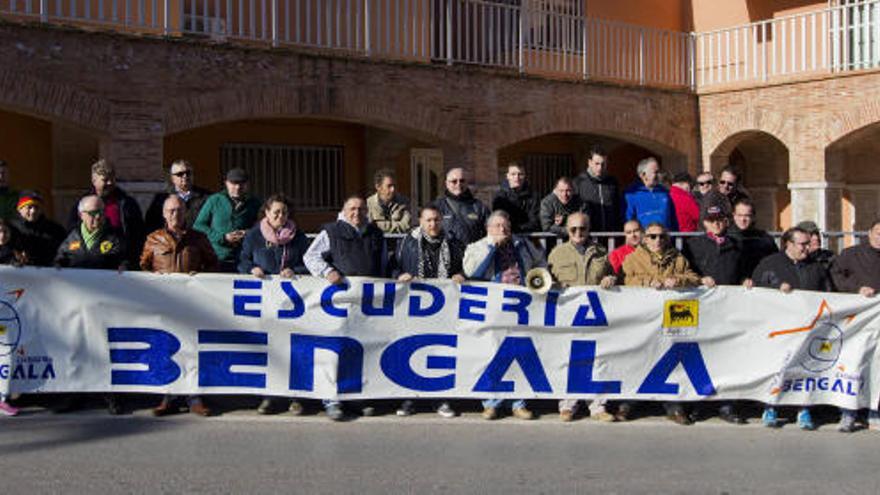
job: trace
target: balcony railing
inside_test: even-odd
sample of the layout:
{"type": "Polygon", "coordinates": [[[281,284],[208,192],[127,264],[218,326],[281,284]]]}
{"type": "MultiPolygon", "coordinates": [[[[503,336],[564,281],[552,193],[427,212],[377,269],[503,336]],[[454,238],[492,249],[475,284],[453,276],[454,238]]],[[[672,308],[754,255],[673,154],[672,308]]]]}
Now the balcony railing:
{"type": "Polygon", "coordinates": [[[850,1],[825,9],[708,32],[696,33],[697,60],[695,66],[697,86],[701,88],[734,84],[761,84],[794,77],[806,77],[846,71],[873,68],[880,65],[880,0],[854,2],[850,1]]]}
{"type": "Polygon", "coordinates": [[[118,30],[177,36],[201,37],[218,42],[234,41],[279,46],[298,46],[340,51],[372,57],[420,62],[490,66],[550,77],[605,80],[629,84],[680,87],[691,86],[692,35],[685,33],[586,18],[582,0],[19,0],[0,0],[0,16],[63,24],[104,26],[118,30]]]}
{"type": "Polygon", "coordinates": [[[691,33],[663,30],[587,17],[581,0],[0,0],[0,15],[6,18],[108,28],[120,31],[207,39],[216,42],[239,42],[269,46],[301,46],[378,58],[437,64],[472,64],[555,78],[602,80],[634,85],[703,89],[736,85],[759,85],[793,77],[808,77],[880,66],[880,0],[842,0],[839,6],[714,31],[691,33]]]}

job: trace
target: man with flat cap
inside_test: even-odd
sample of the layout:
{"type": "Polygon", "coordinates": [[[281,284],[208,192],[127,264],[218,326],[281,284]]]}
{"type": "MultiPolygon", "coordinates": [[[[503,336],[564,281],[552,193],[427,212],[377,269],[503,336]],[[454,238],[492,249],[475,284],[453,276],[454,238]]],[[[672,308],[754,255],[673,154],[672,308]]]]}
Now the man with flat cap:
{"type": "Polygon", "coordinates": [[[195,222],[194,228],[207,235],[217,256],[220,272],[237,272],[236,267],[243,240],[246,233],[255,223],[261,206],[261,201],[247,193],[249,178],[247,172],[240,168],[233,168],[227,172],[225,179],[225,189],[208,197],[195,222]]]}

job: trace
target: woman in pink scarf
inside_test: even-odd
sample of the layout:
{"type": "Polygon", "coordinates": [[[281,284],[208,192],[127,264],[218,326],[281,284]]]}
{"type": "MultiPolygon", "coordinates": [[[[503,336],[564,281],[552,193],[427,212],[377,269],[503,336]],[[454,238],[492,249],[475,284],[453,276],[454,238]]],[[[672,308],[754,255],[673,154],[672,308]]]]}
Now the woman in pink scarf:
{"type": "MultiPolygon", "coordinates": [[[[261,209],[261,218],[256,225],[247,232],[244,239],[238,267],[239,273],[250,274],[262,278],[268,275],[279,275],[288,279],[294,275],[308,273],[303,261],[303,255],[308,248],[309,242],[305,235],[290,218],[290,201],[282,195],[274,194],[266,201],[261,209]]],[[[283,410],[283,399],[265,396],[258,409],[259,414],[275,414],[283,410]]],[[[296,415],[302,414],[302,405],[294,399],[288,409],[296,415]]]]}

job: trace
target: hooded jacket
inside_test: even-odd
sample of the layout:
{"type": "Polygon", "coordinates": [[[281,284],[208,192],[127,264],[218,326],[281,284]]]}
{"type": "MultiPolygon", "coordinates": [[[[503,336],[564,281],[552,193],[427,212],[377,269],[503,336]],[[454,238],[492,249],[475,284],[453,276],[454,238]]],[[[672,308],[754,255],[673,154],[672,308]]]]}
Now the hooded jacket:
{"type": "Polygon", "coordinates": [[[575,190],[577,194],[585,204],[585,210],[590,217],[591,230],[598,232],[617,232],[622,230],[621,213],[621,199],[619,183],[616,178],[607,174],[600,178],[593,176],[584,170],[575,180],[575,190]]]}
{"type": "Polygon", "coordinates": [[[531,190],[527,182],[517,190],[511,189],[507,181],[503,181],[492,202],[492,210],[504,210],[510,217],[513,233],[527,233],[541,231],[539,216],[539,201],[537,193],[531,190]]]}

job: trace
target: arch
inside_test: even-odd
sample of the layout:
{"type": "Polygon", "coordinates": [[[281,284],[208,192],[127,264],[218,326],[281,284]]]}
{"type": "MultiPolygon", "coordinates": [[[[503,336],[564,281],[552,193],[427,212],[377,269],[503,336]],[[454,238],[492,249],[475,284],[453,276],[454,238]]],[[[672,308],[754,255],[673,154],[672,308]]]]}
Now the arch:
{"type": "Polygon", "coordinates": [[[7,70],[0,72],[0,107],[19,113],[53,121],[58,121],[99,132],[105,132],[110,128],[111,115],[109,103],[105,100],[78,90],[69,85],[57,84],[45,79],[32,78],[22,73],[7,70]]]}
{"type": "Polygon", "coordinates": [[[703,169],[712,169],[712,155],[726,154],[736,147],[736,139],[748,136],[751,133],[761,133],[771,136],[788,149],[793,149],[790,143],[796,142],[790,138],[795,119],[786,118],[783,114],[766,110],[752,106],[746,106],[739,111],[710,116],[703,115],[703,122],[709,124],[702,129],[702,144],[704,156],[703,169]]]}
{"type": "Polygon", "coordinates": [[[867,230],[880,210],[880,170],[873,165],[880,151],[880,115],[878,120],[856,129],[841,137],[827,146],[825,150],[826,179],[831,183],[842,186],[841,230],[867,230]]]}
{"type": "Polygon", "coordinates": [[[787,186],[791,177],[789,149],[782,141],[772,134],[760,130],[752,129],[738,132],[725,138],[710,154],[710,170],[717,179],[723,168],[728,165],[738,168],[741,174],[740,183],[750,195],[756,206],[756,223],[762,229],[775,230],[787,227],[791,222],[791,194],[787,186]]]}
{"type": "Polygon", "coordinates": [[[386,91],[375,92],[375,98],[364,98],[363,93],[372,94],[365,87],[359,96],[342,93],[330,86],[307,87],[274,88],[248,88],[208,93],[194,98],[188,97],[175,99],[168,103],[166,114],[166,133],[171,134],[215,124],[245,120],[281,118],[288,119],[313,119],[332,120],[370,126],[397,132],[423,141],[447,144],[465,142],[466,132],[451,114],[442,112],[437,108],[407,103],[386,91]]]}

